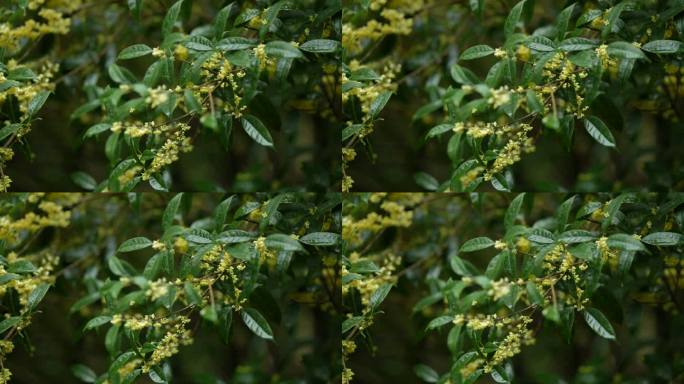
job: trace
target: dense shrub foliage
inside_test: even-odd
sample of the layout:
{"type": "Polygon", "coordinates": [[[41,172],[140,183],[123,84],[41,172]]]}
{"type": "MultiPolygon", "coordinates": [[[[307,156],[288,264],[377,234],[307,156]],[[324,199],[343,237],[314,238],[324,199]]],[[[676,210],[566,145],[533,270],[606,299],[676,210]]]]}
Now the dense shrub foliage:
{"type": "MultiPolygon", "coordinates": [[[[0,197],[0,297],[2,301],[1,383],[7,383],[17,362],[16,382],[74,382],[64,371],[69,364],[74,375],[83,382],[98,383],[168,382],[235,383],[328,383],[339,377],[339,302],[338,261],[341,220],[339,195],[288,194],[233,195],[221,201],[218,195],[174,195],[147,193],[124,195],[67,194],[11,194],[0,197]],[[33,359],[22,364],[12,359],[20,345],[32,351],[31,334],[51,331],[49,322],[66,322],[61,332],[82,329],[80,339],[58,343],[57,359],[61,365],[46,364],[38,373],[30,370],[37,362],[33,359]],[[41,312],[47,311],[58,317],[52,320],[41,312]],[[193,339],[200,343],[193,352],[193,339]],[[79,353],[79,346],[90,350],[79,353]]],[[[47,346],[35,345],[38,352],[47,346]]]]}
{"type": "Polygon", "coordinates": [[[345,198],[343,205],[343,259],[342,263],[343,305],[348,314],[343,324],[344,382],[380,383],[389,381],[443,383],[473,383],[486,377],[498,383],[516,382],[537,383],[577,382],[670,383],[684,380],[684,356],[682,352],[682,299],[684,295],[683,259],[684,195],[640,194],[561,195],[523,194],[515,196],[493,193],[451,195],[447,194],[377,194],[358,194],[345,198]],[[413,366],[416,380],[408,379],[413,366]]]}
{"type": "Polygon", "coordinates": [[[52,168],[34,167],[41,180],[27,180],[17,188],[36,190],[53,190],[65,185],[100,191],[129,191],[146,185],[157,190],[184,189],[254,191],[279,189],[284,185],[330,190],[338,183],[339,143],[328,126],[341,126],[338,86],[341,6],[337,0],[221,1],[180,0],[169,1],[5,0],[0,13],[0,111],[1,115],[0,192],[10,188],[11,175],[29,171],[28,164],[13,171],[10,163],[19,147],[52,168]],[[76,184],[68,184],[48,172],[66,172],[76,184]],[[31,131],[58,136],[32,139],[31,131]],[[58,155],[53,154],[55,141],[62,143],[58,155]],[[41,156],[56,156],[58,162],[52,163],[41,156]],[[188,157],[181,170],[174,164],[188,157]],[[68,155],[88,161],[63,160],[68,155]],[[32,153],[32,141],[39,147],[32,153]]]}
{"type": "Polygon", "coordinates": [[[342,133],[344,189],[349,190],[357,177],[359,190],[394,190],[421,189],[445,191],[470,191],[486,188],[501,190],[561,190],[606,191],[626,185],[681,189],[681,102],[682,1],[566,1],[524,0],[518,2],[485,0],[461,1],[351,0],[343,20],[343,72],[342,96],[348,123],[342,133]],[[384,169],[379,178],[375,168],[384,169]]]}

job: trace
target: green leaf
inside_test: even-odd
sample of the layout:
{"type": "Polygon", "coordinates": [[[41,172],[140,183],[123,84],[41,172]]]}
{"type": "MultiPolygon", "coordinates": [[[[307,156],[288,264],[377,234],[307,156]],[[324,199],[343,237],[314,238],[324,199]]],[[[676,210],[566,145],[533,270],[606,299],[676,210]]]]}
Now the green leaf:
{"type": "Polygon", "coordinates": [[[136,80],[134,75],[127,69],[117,65],[113,63],[108,66],[108,73],[110,77],[114,82],[123,84],[127,84],[134,83],[136,80]]]}
{"type": "Polygon", "coordinates": [[[609,236],[607,242],[609,247],[621,250],[628,251],[641,251],[645,250],[645,248],[641,241],[634,237],[634,236],[622,233],[613,234],[614,235],[609,236]]]}
{"type": "Polygon", "coordinates": [[[200,313],[201,317],[211,323],[217,324],[219,319],[218,318],[218,314],[215,307],[211,305],[208,305],[200,310],[200,313]]]}
{"type": "Polygon", "coordinates": [[[504,225],[507,230],[511,228],[514,224],[520,212],[521,207],[525,197],[525,193],[521,193],[516,196],[512,201],[506,211],[504,218],[504,225]]]}
{"type": "Polygon", "coordinates": [[[72,181],[77,185],[82,188],[86,190],[92,191],[97,187],[97,183],[93,177],[86,173],[81,171],[77,171],[70,175],[72,181]]]}
{"type": "Polygon", "coordinates": [[[382,285],[374,291],[371,295],[369,303],[371,308],[375,310],[385,299],[389,293],[392,287],[393,286],[387,283],[382,285]]]}
{"type": "Polygon", "coordinates": [[[557,17],[556,26],[557,39],[563,39],[567,30],[570,18],[571,18],[576,4],[574,3],[562,10],[557,17]]]}
{"type": "Polygon", "coordinates": [[[564,230],[569,217],[570,211],[572,209],[576,196],[574,195],[569,198],[561,204],[557,210],[556,218],[557,224],[557,229],[559,232],[564,230]]]}
{"type": "Polygon", "coordinates": [[[579,243],[591,241],[595,240],[597,236],[595,233],[584,230],[568,230],[568,231],[561,233],[558,239],[560,241],[567,244],[579,243]]]}
{"type": "Polygon", "coordinates": [[[642,242],[650,245],[659,246],[674,246],[679,244],[682,240],[682,235],[678,233],[668,232],[656,232],[648,235],[641,239],[642,242]]]}
{"type": "Polygon", "coordinates": [[[30,311],[33,311],[37,306],[43,299],[50,287],[50,284],[43,283],[34,288],[29,295],[27,302],[27,306],[30,311]]]}
{"type": "Polygon", "coordinates": [[[414,372],[419,378],[425,382],[430,383],[437,383],[439,379],[439,376],[435,370],[423,364],[419,364],[414,367],[414,372]]]}
{"type": "Polygon", "coordinates": [[[152,245],[152,241],[145,237],[135,237],[127,240],[118,247],[117,252],[122,253],[130,252],[147,248],[152,245]]]}
{"type": "Polygon", "coordinates": [[[15,317],[10,317],[5,319],[1,322],[0,323],[0,333],[2,333],[11,328],[17,325],[21,322],[22,318],[21,316],[13,316],[15,317]]]}
{"type": "Polygon", "coordinates": [[[196,36],[192,36],[183,44],[189,49],[201,52],[212,51],[213,49],[213,45],[212,41],[202,36],[198,35],[196,36]]]}
{"type": "Polygon", "coordinates": [[[593,40],[581,37],[573,37],[562,41],[559,46],[560,50],[568,52],[589,50],[590,49],[594,49],[598,44],[593,40]]]}
{"type": "Polygon", "coordinates": [[[185,237],[188,241],[199,244],[211,244],[214,240],[212,234],[205,230],[200,228],[193,228],[188,230],[185,237]]]}
{"type": "Polygon", "coordinates": [[[84,331],[88,331],[88,330],[96,328],[100,326],[108,323],[112,321],[112,316],[99,316],[90,320],[84,327],[84,331]]]}
{"type": "Polygon", "coordinates": [[[367,259],[363,259],[356,262],[351,265],[350,272],[355,273],[361,273],[366,274],[379,272],[379,267],[372,261],[367,259]]]}
{"type": "Polygon", "coordinates": [[[434,319],[429,322],[426,328],[426,330],[430,330],[438,328],[450,323],[454,320],[454,316],[448,316],[444,315],[446,316],[441,316],[434,319]]]}
{"type": "Polygon", "coordinates": [[[526,44],[530,49],[541,52],[551,52],[555,50],[555,47],[553,41],[543,36],[533,35],[528,38],[526,44]]]}
{"type": "Polygon", "coordinates": [[[414,174],[414,179],[416,183],[421,187],[429,191],[436,191],[439,187],[439,182],[431,175],[427,173],[423,172],[419,172],[414,174]]]}
{"type": "Polygon", "coordinates": [[[162,227],[165,231],[172,225],[175,218],[178,212],[181,202],[183,195],[182,193],[179,193],[170,200],[165,209],[162,218],[162,227]]]}
{"type": "Polygon", "coordinates": [[[543,306],[544,304],[544,299],[542,294],[536,284],[531,281],[527,281],[526,288],[528,296],[531,302],[539,306],[543,306]]]}
{"type": "Polygon", "coordinates": [[[252,232],[249,232],[241,230],[229,230],[220,234],[220,237],[217,238],[217,241],[225,244],[232,244],[245,242],[253,240],[255,236],[252,232]]]}
{"type": "Polygon", "coordinates": [[[236,195],[232,195],[222,201],[215,209],[214,216],[214,224],[217,230],[221,230],[226,222],[227,217],[232,203],[236,195]]]}
{"type": "Polygon", "coordinates": [[[37,268],[29,261],[25,259],[21,259],[9,265],[9,272],[23,274],[36,272],[37,268]]]}
{"type": "Polygon", "coordinates": [[[622,12],[627,6],[630,2],[625,1],[618,3],[607,11],[607,18],[604,14],[605,19],[603,28],[601,33],[601,37],[605,39],[613,30],[614,27],[622,12]]]}
{"type": "Polygon", "coordinates": [[[331,53],[337,51],[340,45],[339,41],[326,39],[314,39],[306,42],[299,47],[303,51],[315,53],[331,53]]]}
{"type": "Polygon", "coordinates": [[[150,258],[146,264],[143,271],[143,275],[146,279],[151,280],[155,279],[159,274],[161,270],[164,259],[164,255],[160,253],[157,253],[150,258]]]}
{"type": "Polygon", "coordinates": [[[117,58],[119,60],[126,60],[141,57],[152,53],[152,48],[144,44],[135,44],[124,49],[120,52],[117,58]]]}
{"type": "Polygon", "coordinates": [[[299,241],[288,235],[284,234],[272,234],[266,237],[266,243],[267,247],[279,250],[286,251],[302,251],[304,250],[302,246],[299,241]]]}
{"type": "Polygon", "coordinates": [[[364,320],[364,316],[355,316],[344,320],[341,327],[342,333],[346,333],[347,332],[358,325],[364,320]]]}
{"type": "Polygon", "coordinates": [[[163,20],[162,25],[162,36],[165,37],[171,33],[178,19],[182,4],[183,4],[183,0],[179,0],[171,6],[167,12],[163,20]]]}
{"type": "Polygon", "coordinates": [[[219,49],[225,51],[232,51],[243,50],[251,48],[256,46],[257,42],[255,39],[251,39],[243,37],[228,37],[218,42],[219,43],[215,46],[219,49]]]}
{"type": "Polygon", "coordinates": [[[187,299],[188,297],[189,302],[197,306],[201,305],[202,303],[202,299],[199,293],[192,283],[188,281],[187,280],[184,284],[184,289],[187,299]]]}
{"type": "Polygon", "coordinates": [[[288,42],[282,41],[272,41],[267,43],[265,49],[267,55],[282,58],[300,58],[304,56],[299,49],[292,44],[288,42]]]}
{"type": "Polygon", "coordinates": [[[681,49],[682,45],[681,41],[669,40],[656,40],[647,43],[641,47],[642,50],[653,53],[660,54],[670,54],[677,53],[681,49]]]}
{"type": "Polygon", "coordinates": [[[607,126],[599,118],[594,116],[590,116],[584,120],[585,127],[590,136],[595,139],[599,143],[608,147],[615,147],[615,140],[611,132],[607,126]]]}
{"type": "Polygon", "coordinates": [[[11,135],[15,134],[22,126],[22,124],[16,123],[12,124],[10,124],[5,126],[0,129],[0,140],[2,140],[11,135]]]}
{"type": "Polygon", "coordinates": [[[248,135],[256,142],[261,145],[269,147],[273,147],[273,140],[269,131],[264,125],[256,116],[250,115],[245,115],[241,120],[243,128],[248,135]]]}
{"type": "Polygon", "coordinates": [[[131,275],[131,271],[132,267],[127,263],[120,259],[115,256],[112,256],[107,259],[107,263],[109,268],[112,273],[118,276],[127,276],[131,275]]]}
{"type": "Polygon", "coordinates": [[[369,116],[374,119],[378,116],[385,106],[389,100],[392,94],[390,91],[385,91],[376,97],[371,103],[369,111],[369,116]]]}
{"type": "Polygon", "coordinates": [[[217,14],[215,18],[214,25],[214,35],[216,39],[220,39],[225,31],[227,25],[227,21],[236,6],[236,2],[232,2],[220,10],[217,14]]]}
{"type": "Polygon", "coordinates": [[[459,257],[455,254],[452,254],[449,258],[450,266],[453,271],[458,275],[463,276],[471,276],[478,273],[477,268],[471,263],[459,257]]]}
{"type": "Polygon", "coordinates": [[[104,342],[106,350],[112,355],[116,354],[120,349],[121,340],[119,336],[120,325],[115,325],[110,327],[107,332],[105,336],[105,342],[104,342]]]}
{"type": "Polygon", "coordinates": [[[483,45],[478,45],[471,47],[467,49],[460,55],[459,60],[471,60],[480,58],[488,56],[493,54],[495,50],[488,45],[481,44],[483,45]]]}
{"type": "Polygon", "coordinates": [[[265,203],[265,207],[262,213],[262,217],[259,224],[259,229],[262,233],[270,224],[275,224],[274,219],[281,203],[285,197],[285,194],[280,194],[275,196],[270,199],[265,203]]]}
{"type": "Polygon", "coordinates": [[[511,36],[515,30],[520,20],[521,15],[525,4],[525,0],[522,0],[513,7],[509,13],[505,21],[504,28],[504,33],[506,38],[511,36]]]}
{"type": "Polygon", "coordinates": [[[27,109],[27,114],[32,117],[41,109],[49,96],[50,92],[46,91],[42,91],[37,94],[29,101],[27,109]]]}
{"type": "Polygon", "coordinates": [[[460,84],[465,84],[470,85],[480,82],[476,74],[470,70],[456,64],[453,64],[450,69],[450,74],[453,80],[460,84]]]}
{"type": "Polygon", "coordinates": [[[110,130],[112,125],[108,123],[100,123],[90,127],[84,134],[83,138],[88,138],[110,130]]]}
{"type": "Polygon", "coordinates": [[[614,340],[615,338],[615,333],[612,326],[606,317],[597,309],[591,308],[587,308],[583,314],[586,322],[592,330],[593,330],[600,336],[607,339],[614,340]]]}
{"type": "Polygon", "coordinates": [[[605,231],[609,226],[613,224],[617,214],[619,211],[623,203],[629,196],[628,194],[622,194],[612,199],[611,199],[604,209],[604,218],[601,224],[603,230],[605,231]]]}
{"type": "Polygon", "coordinates": [[[608,45],[607,51],[610,56],[613,56],[626,59],[641,59],[646,58],[645,54],[637,47],[634,44],[622,41],[618,41],[612,43],[608,45]]]}
{"type": "Polygon", "coordinates": [[[97,376],[94,371],[90,368],[82,364],[78,364],[71,366],[71,371],[74,376],[80,380],[86,383],[93,383],[97,380],[97,376]]]}
{"type": "Polygon", "coordinates": [[[476,251],[492,247],[495,242],[487,237],[477,237],[466,241],[461,247],[459,251],[463,253],[476,251]]]}
{"type": "Polygon", "coordinates": [[[261,26],[259,32],[259,37],[262,41],[270,30],[272,26],[273,26],[278,14],[283,7],[286,3],[286,0],[280,0],[266,8],[262,15],[261,26]]]}
{"type": "Polygon", "coordinates": [[[440,124],[430,129],[426,135],[426,139],[429,139],[438,136],[442,134],[453,130],[454,126],[454,124],[440,124]]]}
{"type": "Polygon", "coordinates": [[[332,246],[337,245],[340,239],[340,235],[336,233],[326,232],[312,232],[314,233],[309,233],[298,240],[302,243],[314,246],[332,246]]]}
{"type": "Polygon", "coordinates": [[[273,333],[266,319],[262,316],[260,312],[255,309],[251,308],[244,308],[241,313],[244,324],[255,334],[259,337],[269,340],[273,340],[273,333]]]}
{"type": "Polygon", "coordinates": [[[542,244],[551,244],[555,242],[554,234],[545,229],[541,228],[531,228],[528,233],[528,239],[531,241],[542,244]]]}

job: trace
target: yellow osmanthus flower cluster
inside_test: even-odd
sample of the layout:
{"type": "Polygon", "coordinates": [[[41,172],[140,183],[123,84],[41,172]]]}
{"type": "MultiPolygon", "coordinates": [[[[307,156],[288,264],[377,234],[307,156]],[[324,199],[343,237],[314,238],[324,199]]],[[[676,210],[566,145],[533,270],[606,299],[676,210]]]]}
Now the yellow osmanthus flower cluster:
{"type": "Polygon", "coordinates": [[[356,158],[357,154],[355,148],[342,148],[342,174],[343,172],[342,191],[347,192],[352,189],[353,183],[353,178],[347,174],[348,164],[356,158]]]}
{"type": "MultiPolygon", "coordinates": [[[[222,108],[226,112],[231,113],[233,117],[240,118],[247,107],[242,104],[242,96],[243,86],[237,81],[247,75],[243,69],[234,67],[225,57],[222,52],[215,52],[202,65],[202,75],[208,84],[196,86],[200,94],[207,94],[216,108],[222,108]],[[214,99],[211,95],[216,87],[224,88],[230,90],[232,94],[232,102],[227,102],[221,99],[214,99]]],[[[254,52],[261,65],[270,65],[276,61],[267,58],[265,48],[261,49],[257,46],[254,52]]]]}
{"type": "Polygon", "coordinates": [[[4,125],[15,124],[21,124],[15,132],[7,138],[0,146],[3,151],[0,155],[0,192],[8,191],[12,181],[10,177],[4,174],[5,164],[13,158],[11,145],[30,132],[30,123],[28,113],[29,102],[42,92],[50,92],[54,90],[53,77],[59,69],[58,65],[41,57],[25,62],[21,62],[25,54],[18,59],[12,56],[17,56],[23,52],[24,48],[38,41],[41,37],[52,34],[63,35],[69,32],[71,24],[70,14],[77,10],[84,4],[84,0],[31,0],[26,3],[27,10],[22,17],[0,22],[0,47],[4,52],[0,74],[0,83],[5,83],[0,94],[0,107],[15,99],[18,103],[20,115],[12,117],[14,121],[5,120],[4,125]],[[22,81],[8,80],[12,73],[23,71],[22,81]]]}
{"type": "Polygon", "coordinates": [[[149,286],[145,294],[153,301],[165,296],[169,293],[169,284],[165,277],[157,280],[149,282],[149,286]]]}
{"type": "MultiPolygon", "coordinates": [[[[14,343],[10,341],[6,340],[0,340],[0,361],[4,361],[7,355],[11,353],[14,349],[14,343]]],[[[5,384],[9,382],[11,378],[11,371],[8,369],[3,367],[0,371],[0,384],[5,384]]]]}
{"type": "MultiPolygon", "coordinates": [[[[349,356],[355,352],[357,347],[356,343],[352,340],[342,340],[342,350],[343,362],[346,364],[349,356]]],[[[354,373],[350,368],[344,367],[342,375],[342,382],[346,384],[350,383],[352,381],[354,373]]]]}
{"type": "Polygon", "coordinates": [[[364,25],[355,25],[351,23],[347,23],[343,24],[342,43],[343,47],[351,54],[355,54],[359,52],[368,44],[376,41],[386,36],[395,34],[406,35],[411,33],[413,25],[412,15],[424,6],[424,0],[373,0],[370,4],[371,11],[377,12],[381,19],[372,18],[366,21],[364,25]]]}
{"type": "Polygon", "coordinates": [[[611,270],[615,270],[617,268],[619,261],[619,255],[618,251],[611,249],[608,244],[608,238],[605,236],[603,236],[595,242],[600,255],[604,263],[607,263],[611,270]]]}
{"type": "MultiPolygon", "coordinates": [[[[225,295],[220,292],[215,293],[217,301],[223,299],[224,304],[229,305],[236,311],[242,310],[242,305],[246,302],[246,298],[242,297],[243,287],[243,280],[240,273],[246,269],[246,265],[244,261],[234,258],[220,243],[214,246],[202,256],[202,269],[210,276],[216,276],[216,280],[225,281],[229,282],[232,287],[231,295],[225,295]]],[[[214,280],[209,281],[205,278],[201,285],[209,285],[213,284],[214,280]]]]}
{"type": "Polygon", "coordinates": [[[165,335],[157,345],[149,358],[145,362],[141,370],[146,373],[163,361],[178,353],[180,347],[192,344],[193,340],[191,332],[187,327],[190,323],[190,319],[184,316],[179,316],[173,320],[174,325],[167,330],[165,335]]]}
{"type": "MultiPolygon", "coordinates": [[[[391,35],[408,35],[412,33],[413,27],[413,15],[421,10],[431,0],[373,0],[368,4],[369,16],[363,20],[345,20],[342,29],[342,45],[349,59],[346,63],[349,72],[353,73],[361,70],[375,70],[379,74],[377,78],[363,82],[352,82],[345,71],[341,71],[342,103],[357,102],[363,115],[359,117],[361,128],[352,140],[345,145],[346,149],[353,150],[360,140],[372,133],[373,129],[373,120],[378,116],[373,116],[371,109],[374,102],[385,92],[394,92],[396,88],[395,78],[401,70],[401,65],[390,60],[384,60],[372,62],[365,62],[359,58],[366,48],[381,41],[385,37],[391,35]],[[350,82],[353,86],[349,87],[350,82]]],[[[355,156],[355,152],[348,152],[343,155],[343,175],[342,188],[343,192],[348,192],[352,188],[354,180],[346,171],[349,163],[355,156]]],[[[354,121],[349,121],[348,126],[354,125],[354,121]]]]}
{"type": "Polygon", "coordinates": [[[26,41],[34,41],[43,36],[49,34],[68,34],[71,24],[71,19],[66,15],[82,6],[83,0],[32,0],[28,2],[27,8],[31,11],[31,16],[23,20],[20,20],[20,24],[14,24],[7,22],[0,23],[0,48],[5,48],[11,51],[17,50],[26,41]]]}
{"type": "MultiPolygon", "coordinates": [[[[491,136],[495,136],[502,140],[507,140],[506,144],[498,152],[497,157],[489,168],[484,173],[484,180],[491,180],[495,175],[500,173],[507,168],[520,161],[523,153],[529,153],[533,152],[535,148],[533,139],[527,135],[533,129],[532,125],[521,123],[510,124],[497,122],[485,122],[477,120],[470,122],[456,122],[452,131],[456,133],[462,133],[474,139],[479,139],[491,136]]],[[[461,178],[461,183],[465,188],[476,179],[485,169],[482,167],[477,167],[472,169],[461,178]]],[[[508,88],[501,88],[502,92],[508,93],[508,88]]],[[[492,98],[499,98],[504,97],[500,94],[497,96],[492,96],[492,98]]],[[[496,105],[497,101],[490,101],[496,105]]]]}
{"type": "Polygon", "coordinates": [[[553,277],[538,278],[537,281],[541,286],[548,286],[554,289],[557,282],[563,281],[574,284],[574,289],[571,293],[569,290],[562,290],[558,292],[558,298],[570,306],[574,306],[576,310],[581,311],[590,300],[584,295],[585,291],[583,287],[585,282],[584,277],[582,273],[588,269],[588,264],[584,261],[573,256],[564,244],[558,244],[554,248],[544,255],[544,262],[543,266],[548,275],[553,277]]]}
{"type": "MultiPolygon", "coordinates": [[[[456,325],[463,325],[475,331],[479,331],[487,329],[491,329],[501,332],[507,332],[506,338],[497,343],[497,348],[492,356],[485,360],[481,360],[461,372],[463,377],[467,377],[475,371],[478,367],[483,366],[484,373],[489,373],[498,365],[520,353],[523,346],[534,344],[535,340],[532,330],[527,327],[532,322],[532,318],[524,315],[514,316],[499,316],[495,314],[481,314],[467,315],[459,314],[454,317],[453,323],[456,325]]],[[[482,355],[486,355],[486,351],[481,351],[482,355]]]]}
{"type": "MultiPolygon", "coordinates": [[[[360,295],[363,306],[363,313],[368,313],[371,309],[369,306],[371,297],[374,292],[384,284],[393,283],[397,280],[394,274],[401,262],[401,258],[390,253],[382,256],[372,255],[366,258],[376,260],[380,258],[382,265],[376,273],[363,279],[359,279],[353,280],[349,283],[343,285],[342,290],[343,295],[349,294],[351,290],[356,290],[360,295]]],[[[354,252],[348,257],[352,263],[358,262],[362,259],[358,253],[354,252]]],[[[350,272],[343,265],[341,274],[342,278],[350,272]]],[[[370,322],[363,325],[366,327],[371,325],[370,322]]]]}
{"type": "Polygon", "coordinates": [[[48,227],[65,227],[69,225],[71,213],[68,208],[80,201],[83,195],[77,194],[52,194],[47,195],[38,193],[30,195],[28,201],[36,205],[38,212],[31,211],[19,218],[15,219],[8,215],[0,216],[0,240],[6,240],[8,248],[13,247],[30,235],[48,227]]]}
{"type": "MultiPolygon", "coordinates": [[[[49,92],[55,89],[51,79],[58,70],[58,65],[46,61],[41,67],[39,74],[32,79],[23,83],[19,82],[3,91],[0,91],[0,107],[10,100],[16,99],[18,103],[21,115],[17,117],[22,124],[16,132],[8,137],[0,148],[0,192],[6,192],[9,188],[11,184],[11,179],[4,172],[5,164],[13,158],[14,152],[9,146],[29,133],[31,129],[28,113],[29,102],[41,92],[45,91],[49,92]]],[[[27,65],[20,65],[12,58],[7,64],[7,69],[11,71],[21,68],[29,69],[29,66],[36,67],[40,65],[38,62],[30,63],[27,65]]],[[[0,84],[6,80],[5,73],[0,72],[0,84]]],[[[12,123],[9,120],[5,122],[6,127],[12,123]]]]}
{"type": "MultiPolygon", "coordinates": [[[[382,286],[396,282],[396,272],[401,262],[401,258],[392,252],[386,252],[364,255],[360,249],[367,239],[372,239],[387,228],[394,227],[407,228],[413,223],[413,213],[410,209],[421,203],[424,198],[424,194],[414,193],[410,194],[398,193],[373,193],[368,196],[368,202],[372,205],[370,209],[379,209],[381,213],[372,211],[359,218],[348,216],[343,217],[342,237],[351,251],[347,256],[351,265],[359,263],[372,263],[378,267],[373,273],[366,274],[361,277],[345,280],[352,273],[346,265],[341,265],[342,291],[343,298],[353,294],[358,294],[363,307],[360,311],[363,318],[358,325],[356,331],[347,336],[343,343],[343,365],[342,382],[347,384],[352,381],[354,374],[352,370],[346,366],[347,359],[356,350],[356,345],[353,339],[357,331],[366,329],[373,324],[371,301],[372,295],[382,286]]],[[[349,318],[354,315],[349,313],[349,318]]]]}
{"type": "Polygon", "coordinates": [[[406,210],[419,203],[422,199],[422,195],[418,194],[415,198],[411,198],[410,195],[396,194],[391,194],[385,199],[386,194],[378,193],[371,196],[371,202],[377,203],[383,200],[379,206],[383,213],[371,212],[365,217],[360,219],[355,219],[350,216],[344,216],[343,223],[342,238],[352,247],[359,245],[364,239],[368,235],[379,232],[390,227],[408,227],[412,222],[413,215],[412,211],[406,210]]]}
{"type": "Polygon", "coordinates": [[[113,314],[111,322],[114,325],[123,325],[124,327],[133,331],[141,330],[147,328],[153,328],[158,329],[165,326],[171,322],[170,317],[161,316],[154,314],[145,315],[139,314],[113,314]]]}
{"type": "Polygon", "coordinates": [[[579,119],[583,118],[585,113],[590,107],[584,103],[584,93],[585,85],[579,82],[588,77],[588,72],[584,69],[573,64],[565,52],[558,52],[543,66],[543,75],[549,82],[545,85],[537,86],[537,91],[542,94],[542,100],[544,95],[550,96],[554,111],[552,112],[557,113],[556,108],[562,108],[567,114],[572,114],[579,119]],[[569,100],[559,99],[557,103],[555,99],[559,90],[567,90],[574,94],[574,100],[569,100]]]}
{"type": "Polygon", "coordinates": [[[486,172],[484,175],[484,180],[491,180],[495,175],[500,173],[514,164],[520,161],[523,153],[529,153],[533,152],[535,148],[533,139],[527,135],[534,128],[528,124],[519,124],[515,133],[498,153],[494,162],[486,172]]]}
{"type": "Polygon", "coordinates": [[[527,328],[532,321],[531,317],[525,316],[519,316],[515,324],[504,339],[497,346],[497,348],[493,355],[488,359],[483,369],[485,373],[488,373],[508,359],[512,358],[521,352],[523,346],[528,346],[534,344],[535,340],[532,329],[527,328]]]}
{"type": "MultiPolygon", "coordinates": [[[[12,335],[30,325],[32,312],[35,308],[31,307],[30,298],[31,294],[42,287],[53,284],[55,279],[55,269],[61,260],[48,248],[41,249],[36,251],[29,251],[29,246],[39,233],[47,228],[62,228],[68,226],[71,220],[71,213],[70,209],[83,199],[81,194],[55,194],[35,193],[28,195],[25,203],[29,205],[29,211],[19,217],[13,217],[11,213],[0,212],[0,241],[4,242],[7,252],[3,261],[0,265],[0,276],[5,282],[0,287],[0,299],[4,299],[6,295],[11,294],[18,298],[19,306],[14,313],[5,313],[5,317],[18,316],[22,318],[7,335],[8,339],[0,341],[0,364],[4,361],[6,355],[12,352],[14,345],[11,339],[12,335]],[[16,270],[17,266],[21,271],[16,270]]],[[[0,373],[0,383],[7,382],[11,376],[11,372],[3,367],[0,373]]]]}
{"type": "MultiPolygon", "coordinates": [[[[384,92],[391,92],[396,90],[396,85],[394,82],[396,76],[401,70],[401,65],[394,63],[388,63],[384,65],[381,73],[377,79],[364,86],[354,87],[342,93],[342,101],[346,103],[352,98],[356,98],[359,102],[359,104],[364,115],[362,119],[366,125],[363,130],[359,133],[359,138],[363,138],[372,132],[372,116],[370,115],[372,103],[384,92]]],[[[352,60],[349,64],[349,68],[352,72],[368,67],[362,65],[356,60],[352,60]]],[[[343,71],[341,80],[342,86],[350,81],[343,71]]]]}
{"type": "Polygon", "coordinates": [[[187,136],[190,126],[183,123],[176,123],[174,132],[168,136],[162,147],[155,151],[155,156],[142,174],[142,180],[148,180],[155,174],[159,172],[164,168],[178,160],[180,154],[190,152],[192,149],[191,138],[187,136]]]}
{"type": "Polygon", "coordinates": [[[260,236],[253,242],[255,249],[259,256],[260,262],[270,267],[271,268],[275,266],[277,262],[277,253],[273,250],[269,249],[266,243],[266,239],[264,236],[260,236]]]}

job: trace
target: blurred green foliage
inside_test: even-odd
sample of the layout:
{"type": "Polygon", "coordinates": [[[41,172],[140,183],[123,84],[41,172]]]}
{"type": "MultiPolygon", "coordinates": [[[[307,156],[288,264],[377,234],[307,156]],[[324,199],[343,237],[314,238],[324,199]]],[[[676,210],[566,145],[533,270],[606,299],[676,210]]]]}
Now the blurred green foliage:
{"type": "Polygon", "coordinates": [[[11,194],[0,196],[0,265],[2,269],[2,312],[5,319],[16,319],[20,322],[2,322],[3,343],[14,342],[14,352],[2,351],[3,376],[9,369],[14,383],[60,382],[133,383],[329,383],[340,375],[339,299],[337,269],[340,225],[340,194],[268,194],[242,195],[141,193],[123,194],[11,194]],[[34,298],[39,290],[45,295],[34,298]]]}
{"type": "Polygon", "coordinates": [[[682,93],[681,67],[684,2],[680,1],[584,1],[508,0],[382,2],[350,1],[343,20],[344,73],[343,98],[348,124],[343,133],[343,170],[357,191],[463,191],[491,189],[525,191],[619,191],[625,189],[682,190],[682,93]],[[371,33],[376,25],[386,25],[378,33],[371,33]]]}
{"type": "Polygon", "coordinates": [[[357,194],[346,197],[343,204],[343,303],[348,314],[343,326],[343,348],[345,367],[352,372],[350,382],[379,383],[399,381],[403,383],[609,383],[675,383],[684,380],[684,352],[681,332],[684,291],[683,259],[684,197],[680,194],[621,194],[571,195],[530,193],[513,196],[503,193],[447,194],[357,194]],[[399,216],[409,220],[388,225],[368,223],[386,223],[399,216]],[[365,298],[371,297],[372,306],[366,306],[365,298]]]}
{"type": "Polygon", "coordinates": [[[337,90],[341,7],[339,0],[251,0],[247,1],[193,0],[173,1],[3,0],[0,18],[4,36],[0,41],[0,106],[0,142],[9,152],[0,155],[0,177],[14,191],[127,190],[261,191],[305,188],[309,191],[332,191],[339,182],[339,140],[331,134],[330,127],[341,127],[337,90]]]}

